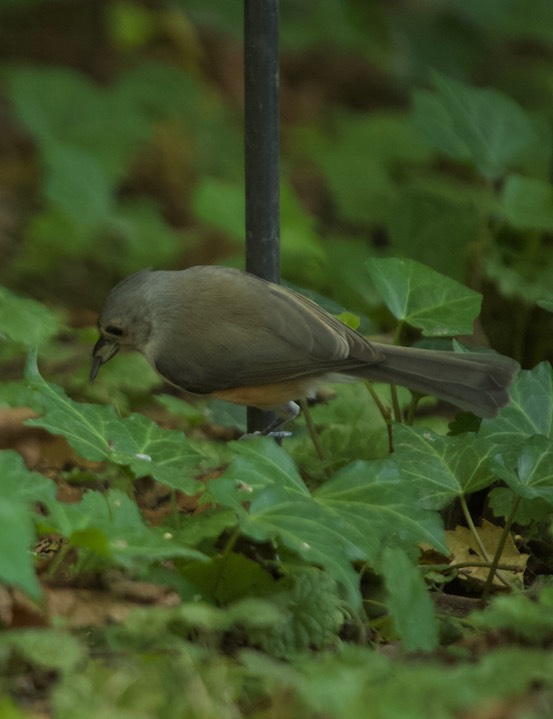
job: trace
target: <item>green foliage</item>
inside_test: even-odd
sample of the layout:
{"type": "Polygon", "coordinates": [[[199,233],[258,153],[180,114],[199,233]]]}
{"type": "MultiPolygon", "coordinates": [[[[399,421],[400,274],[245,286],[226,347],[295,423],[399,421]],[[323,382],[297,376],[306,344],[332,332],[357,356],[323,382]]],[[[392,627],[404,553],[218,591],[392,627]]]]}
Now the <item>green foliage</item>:
{"type": "Polygon", "coordinates": [[[116,565],[129,568],[157,562],[171,558],[184,558],[192,560],[208,560],[202,553],[175,542],[170,533],[162,533],[146,527],[135,503],[120,491],[111,490],[106,496],[94,491],[86,493],[80,503],[71,504],[50,503],[48,518],[40,522],[41,526],[49,532],[54,531],[67,538],[72,545],[83,548],[116,565]]]}
{"type": "Polygon", "coordinates": [[[386,548],[383,553],[382,560],[382,570],[384,582],[389,595],[387,606],[394,621],[407,651],[430,651],[438,647],[438,631],[433,604],[420,573],[402,550],[397,548],[386,548]]]}
{"type": "Polygon", "coordinates": [[[53,497],[54,490],[52,483],[40,475],[30,472],[26,469],[20,456],[14,452],[5,450],[0,453],[0,474],[2,478],[0,485],[0,581],[6,584],[19,586],[31,596],[37,598],[41,596],[42,590],[34,572],[32,555],[30,550],[35,538],[35,534],[29,510],[31,501],[40,499],[44,500],[53,497]]]}
{"type": "Polygon", "coordinates": [[[425,336],[448,336],[472,332],[473,323],[479,312],[482,297],[477,293],[413,260],[387,259],[370,258],[367,262],[368,271],[384,302],[396,319],[421,329],[425,336]]]}
{"type": "Polygon", "coordinates": [[[272,656],[283,658],[290,658],[305,650],[312,649],[320,650],[338,645],[337,635],[344,621],[343,607],[338,594],[336,584],[329,576],[315,569],[301,572],[296,578],[291,589],[272,594],[271,599],[282,612],[280,621],[273,622],[270,626],[250,629],[247,634],[253,645],[258,646],[272,656]]]}
{"type": "Polygon", "coordinates": [[[417,136],[403,115],[378,113],[367,116],[341,113],[335,117],[331,132],[316,130],[301,131],[296,142],[321,167],[340,214],[344,219],[354,223],[374,223],[384,220],[387,215],[387,210],[394,198],[396,191],[395,170],[406,162],[421,162],[429,157],[428,150],[417,136]]]}
{"type": "Polygon", "coordinates": [[[506,181],[500,200],[500,206],[508,222],[515,228],[549,231],[553,228],[553,186],[541,180],[522,176],[517,174],[510,174],[506,181]]]}
{"type": "Polygon", "coordinates": [[[475,204],[470,198],[441,196],[426,189],[408,188],[399,193],[391,208],[388,223],[392,252],[398,256],[413,259],[459,281],[464,281],[467,260],[470,255],[470,247],[479,231],[479,217],[475,204]],[[451,247],[455,247],[455,252],[451,252],[451,247]]]}
{"type": "Polygon", "coordinates": [[[553,604],[553,588],[547,587],[541,590],[536,600],[526,596],[506,597],[498,597],[486,611],[475,614],[472,619],[478,628],[483,629],[504,630],[537,646],[549,643],[553,634],[553,617],[551,613],[551,608],[553,604]]]}
{"type": "Polygon", "coordinates": [[[19,297],[5,288],[0,286],[0,336],[8,339],[12,342],[27,348],[37,345],[43,345],[51,339],[60,331],[62,327],[59,317],[42,303],[23,297],[19,297]]]}
{"type": "MultiPolygon", "coordinates": [[[[178,268],[194,263],[241,263],[244,228],[241,3],[208,0],[142,5],[129,0],[64,7],[62,24],[56,2],[0,3],[6,62],[2,68],[5,118],[2,148],[2,284],[0,291],[1,372],[15,381],[2,383],[1,446],[19,446],[30,467],[48,468],[58,481],[27,469],[17,453],[0,450],[0,583],[48,603],[47,621],[55,624],[57,581],[63,594],[88,581],[108,603],[111,591],[95,582],[114,573],[166,588],[177,607],[145,607],[118,623],[84,631],[11,628],[0,638],[0,714],[20,719],[38,695],[56,717],[276,717],[355,719],[440,719],[504,713],[542,719],[551,715],[551,589],[547,588],[551,567],[553,373],[547,362],[553,348],[551,229],[553,222],[550,44],[553,22],[551,0],[453,0],[448,3],[368,3],[364,0],[281,0],[281,195],[283,275],[303,291],[314,291],[334,313],[372,335],[395,329],[396,340],[408,338],[412,328],[430,338],[470,333],[483,299],[478,336],[527,366],[511,389],[511,404],[489,421],[460,414],[449,428],[430,400],[420,402],[413,426],[398,423],[389,428],[361,384],[338,385],[335,398],[312,408],[325,458],[319,459],[299,418],[282,448],[266,439],[230,443],[210,440],[245,430],[244,411],[216,401],[190,406],[173,396],[151,397],[163,385],[142,356],[128,354],[108,365],[92,388],[87,381],[93,330],[67,331],[53,300],[75,328],[90,323],[104,293],[119,277],[144,266],[178,268]],[[495,533],[531,555],[523,595],[497,597],[488,609],[453,623],[463,646],[433,652],[443,640],[425,578],[439,587],[473,569],[449,564],[445,526],[470,525],[474,536],[490,510],[500,519],[495,533]],[[45,573],[35,571],[34,538],[53,530],[66,542],[45,573]],[[166,484],[162,508],[138,509],[143,485],[166,484]],[[31,353],[25,387],[20,380],[20,353],[39,344],[42,378],[31,353]],[[70,504],[55,498],[66,482],[84,486],[81,500],[70,504]],[[43,450],[46,433],[65,437],[73,451],[43,450]],[[396,640],[393,658],[360,643],[396,640]],[[39,416],[22,426],[19,409],[32,408],[39,416]]],[[[7,591],[0,616],[6,623],[22,621],[18,604],[12,617],[7,591]]],[[[390,407],[390,389],[376,388],[383,406],[390,407]]],[[[481,553],[481,564],[510,561],[481,553]]],[[[398,405],[404,411],[411,395],[400,391],[398,405]]],[[[458,580],[446,592],[464,591],[458,580]]]]}
{"type": "Polygon", "coordinates": [[[491,441],[465,435],[450,437],[441,437],[428,429],[417,429],[400,425],[396,428],[394,460],[400,464],[403,477],[415,483],[420,489],[424,506],[435,508],[444,508],[454,499],[486,487],[493,483],[495,478],[492,471],[491,462],[495,446],[491,441]]]}
{"type": "Polygon", "coordinates": [[[436,74],[434,82],[437,92],[419,91],[415,94],[413,121],[434,148],[459,160],[472,162],[485,178],[495,179],[503,175],[508,169],[519,166],[534,156],[539,145],[539,136],[531,120],[523,110],[507,96],[493,89],[477,89],[436,74]]]}
{"type": "Polygon", "coordinates": [[[198,490],[198,484],[189,471],[196,465],[198,454],[188,444],[181,432],[161,429],[142,415],[134,414],[124,420],[117,416],[113,408],[76,403],[66,396],[62,389],[49,384],[41,377],[36,362],[36,353],[30,353],[26,377],[31,389],[35,391],[35,408],[43,414],[40,418],[29,420],[28,424],[43,427],[54,434],[62,434],[84,458],[94,461],[106,461],[129,469],[135,477],[152,476],[168,485],[191,494],[198,490]]]}
{"type": "Polygon", "coordinates": [[[497,418],[482,420],[480,435],[498,444],[516,446],[533,435],[542,435],[549,438],[553,437],[553,370],[549,363],[543,362],[532,370],[521,372],[516,383],[512,387],[510,393],[511,401],[501,412],[497,418]]]}

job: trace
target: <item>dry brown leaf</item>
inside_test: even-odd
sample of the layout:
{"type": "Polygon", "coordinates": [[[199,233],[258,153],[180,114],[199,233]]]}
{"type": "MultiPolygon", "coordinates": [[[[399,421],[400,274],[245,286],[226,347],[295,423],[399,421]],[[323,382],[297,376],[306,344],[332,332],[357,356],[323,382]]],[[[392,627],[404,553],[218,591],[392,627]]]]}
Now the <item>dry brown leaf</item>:
{"type": "MultiPolygon", "coordinates": [[[[482,554],[474,536],[468,527],[457,526],[454,530],[446,530],[446,541],[451,553],[450,563],[454,564],[475,562],[480,563],[488,561],[482,554]]],[[[520,553],[515,544],[511,534],[508,535],[499,564],[512,566],[513,570],[501,570],[501,574],[507,581],[515,586],[523,588],[523,575],[529,555],[520,553]]],[[[490,560],[494,557],[503,532],[502,528],[484,520],[478,529],[478,533],[490,560]]],[[[460,578],[481,584],[485,582],[489,572],[488,567],[466,567],[459,570],[460,578]]],[[[505,586],[496,576],[493,581],[495,586],[505,586]]]]}

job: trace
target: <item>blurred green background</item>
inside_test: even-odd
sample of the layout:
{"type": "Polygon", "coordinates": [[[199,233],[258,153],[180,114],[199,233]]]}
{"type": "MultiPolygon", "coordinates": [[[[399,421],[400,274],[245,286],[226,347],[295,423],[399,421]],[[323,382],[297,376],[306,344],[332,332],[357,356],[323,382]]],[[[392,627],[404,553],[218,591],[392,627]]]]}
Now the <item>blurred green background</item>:
{"type": "MultiPolygon", "coordinates": [[[[477,341],[519,358],[527,367],[552,356],[553,190],[551,183],[551,120],[553,113],[553,3],[544,0],[281,0],[282,262],[284,279],[333,299],[348,310],[371,317],[377,330],[385,333],[391,325],[363,264],[371,256],[388,255],[414,258],[484,293],[482,324],[476,328],[477,341]]],[[[17,295],[0,294],[0,317],[4,334],[24,347],[59,331],[59,321],[44,313],[34,330],[41,308],[20,304],[29,297],[66,312],[64,321],[74,328],[92,325],[103,296],[120,277],[142,267],[179,268],[207,262],[242,266],[244,233],[242,38],[242,3],[237,0],[40,0],[1,0],[0,9],[2,128],[0,143],[0,283],[17,295]]]]}

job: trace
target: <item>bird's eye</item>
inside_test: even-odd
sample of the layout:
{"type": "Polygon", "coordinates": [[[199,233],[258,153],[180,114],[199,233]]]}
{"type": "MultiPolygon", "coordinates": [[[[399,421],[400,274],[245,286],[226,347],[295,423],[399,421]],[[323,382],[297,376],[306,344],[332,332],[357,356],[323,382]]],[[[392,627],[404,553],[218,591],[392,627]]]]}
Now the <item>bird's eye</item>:
{"type": "Polygon", "coordinates": [[[109,325],[105,327],[105,333],[113,335],[119,337],[123,336],[124,332],[123,329],[117,326],[111,325],[109,325]]]}

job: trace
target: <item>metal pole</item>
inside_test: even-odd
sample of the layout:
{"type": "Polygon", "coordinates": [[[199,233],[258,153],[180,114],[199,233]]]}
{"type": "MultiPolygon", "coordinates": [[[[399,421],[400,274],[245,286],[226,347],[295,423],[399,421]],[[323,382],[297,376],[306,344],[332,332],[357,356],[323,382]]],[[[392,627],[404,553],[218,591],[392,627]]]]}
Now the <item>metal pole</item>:
{"type": "MultiPolygon", "coordinates": [[[[245,95],[245,169],[246,191],[246,270],[268,280],[280,282],[280,214],[279,191],[279,49],[278,0],[244,0],[244,73],[245,95]]],[[[252,408],[248,408],[248,432],[262,430],[271,423],[271,414],[252,408]]]]}

